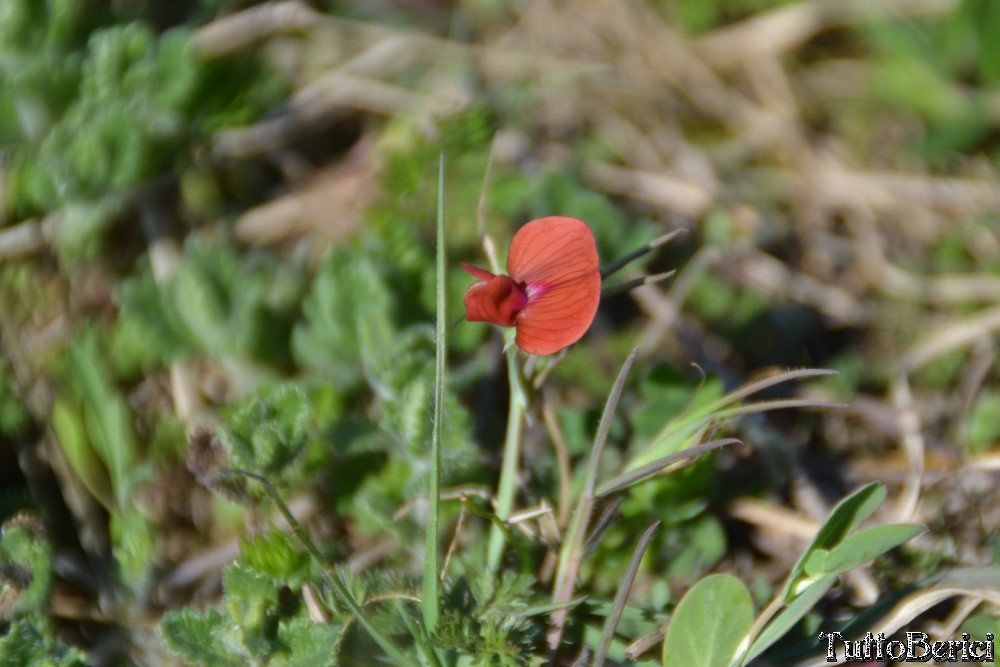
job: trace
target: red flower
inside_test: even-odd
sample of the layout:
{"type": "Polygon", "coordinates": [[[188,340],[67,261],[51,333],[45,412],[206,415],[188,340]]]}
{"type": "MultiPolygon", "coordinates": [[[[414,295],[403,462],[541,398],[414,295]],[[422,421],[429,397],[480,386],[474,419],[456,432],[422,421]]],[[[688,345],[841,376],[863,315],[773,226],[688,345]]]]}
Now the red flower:
{"type": "Polygon", "coordinates": [[[503,326],[515,326],[517,347],[528,353],[539,355],[552,354],[578,341],[590,326],[595,316],[601,296],[601,276],[595,240],[589,226],[581,220],[569,217],[551,216],[530,221],[517,232],[512,240],[507,260],[508,275],[495,275],[486,270],[466,264],[461,266],[478,280],[464,294],[467,321],[484,321],[503,326]]]}

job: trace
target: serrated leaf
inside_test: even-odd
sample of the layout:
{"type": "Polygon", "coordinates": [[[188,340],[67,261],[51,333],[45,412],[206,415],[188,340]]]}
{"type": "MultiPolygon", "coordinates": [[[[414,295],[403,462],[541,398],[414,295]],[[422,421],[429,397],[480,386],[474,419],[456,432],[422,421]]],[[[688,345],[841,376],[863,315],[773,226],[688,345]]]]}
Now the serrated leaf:
{"type": "Polygon", "coordinates": [[[278,604],[276,585],[265,575],[241,563],[237,562],[227,567],[223,573],[223,584],[226,610],[239,632],[241,640],[248,654],[256,658],[268,658],[276,648],[278,624],[277,608],[278,604]]]}
{"type": "Polygon", "coordinates": [[[250,398],[227,418],[222,432],[224,444],[229,451],[233,466],[271,476],[279,476],[294,462],[306,443],[308,426],[311,422],[311,408],[303,389],[291,382],[269,387],[250,398]]]}
{"type": "Polygon", "coordinates": [[[160,631],[168,648],[185,661],[193,665],[203,665],[207,667],[244,667],[247,661],[227,650],[219,641],[219,637],[225,632],[228,621],[217,610],[208,610],[205,614],[201,614],[190,608],[164,614],[160,624],[160,631]]]}
{"type": "Polygon", "coordinates": [[[663,646],[662,660],[664,667],[726,667],[732,659],[736,650],[753,623],[753,603],[749,592],[739,579],[727,574],[715,574],[702,579],[689,590],[680,601],[670,621],[663,646]]]}
{"type": "Polygon", "coordinates": [[[321,667],[336,664],[336,650],[341,638],[340,627],[316,623],[304,618],[296,618],[279,626],[278,639],[283,650],[273,656],[269,664],[275,667],[321,667]]]}
{"type": "Polygon", "coordinates": [[[303,305],[305,323],[297,327],[293,335],[293,351],[296,358],[303,365],[324,370],[339,384],[348,386],[357,382],[365,370],[378,369],[385,363],[385,357],[394,347],[397,334],[391,318],[392,296],[373,260],[353,249],[335,248],[328,255],[303,305]]]}
{"type": "Polygon", "coordinates": [[[0,663],[6,667],[83,667],[87,664],[82,653],[57,642],[45,619],[39,616],[33,615],[16,620],[7,627],[4,635],[0,635],[0,663]]]}
{"type": "Polygon", "coordinates": [[[310,561],[307,554],[303,552],[298,542],[289,535],[273,527],[266,534],[258,535],[241,543],[241,560],[257,571],[279,582],[286,582],[294,588],[298,588],[309,572],[310,561]]]}
{"type": "Polygon", "coordinates": [[[277,594],[274,583],[265,575],[242,563],[236,562],[226,567],[223,573],[223,586],[227,611],[236,623],[251,623],[260,622],[261,616],[271,608],[277,606],[277,594]]]}

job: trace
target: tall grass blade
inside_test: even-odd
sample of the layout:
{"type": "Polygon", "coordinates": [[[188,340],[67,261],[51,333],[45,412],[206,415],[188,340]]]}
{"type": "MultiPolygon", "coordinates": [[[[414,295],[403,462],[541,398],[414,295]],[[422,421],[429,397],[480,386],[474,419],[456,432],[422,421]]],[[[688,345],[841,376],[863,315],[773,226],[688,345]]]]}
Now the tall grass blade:
{"type": "Polygon", "coordinates": [[[439,175],[436,240],[436,333],[435,337],[436,359],[431,450],[431,466],[428,489],[428,512],[421,606],[424,625],[429,635],[436,631],[440,613],[439,568],[440,557],[438,545],[441,473],[441,440],[443,413],[443,397],[446,375],[446,339],[448,326],[446,308],[446,258],[444,179],[445,158],[442,152],[439,162],[439,175]]]}
{"type": "Polygon", "coordinates": [[[661,522],[657,521],[650,525],[642,536],[634,551],[628,568],[618,593],[615,598],[611,613],[607,617],[603,630],[600,643],[592,665],[603,665],[616,628],[621,618],[622,613],[643,556],[651,540],[659,526],[661,522]]]}
{"type": "MultiPolygon", "coordinates": [[[[608,435],[611,423],[618,404],[629,372],[637,356],[638,348],[633,348],[623,365],[610,393],[603,412],[586,472],[582,493],[561,550],[553,594],[553,603],[567,602],[572,596],[585,550],[584,545],[595,497],[594,493],[599,464],[608,435]]],[[[563,632],[568,614],[568,609],[559,609],[553,616],[547,638],[548,642],[550,663],[554,661],[555,655],[562,641],[563,632]]]]}

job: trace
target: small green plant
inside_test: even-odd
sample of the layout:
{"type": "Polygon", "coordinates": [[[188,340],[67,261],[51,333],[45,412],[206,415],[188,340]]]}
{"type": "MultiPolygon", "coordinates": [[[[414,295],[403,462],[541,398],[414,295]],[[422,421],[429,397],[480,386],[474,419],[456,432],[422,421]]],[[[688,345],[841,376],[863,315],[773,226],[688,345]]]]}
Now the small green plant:
{"type": "Polygon", "coordinates": [[[147,573],[152,546],[152,534],[149,526],[131,500],[141,483],[148,477],[149,468],[141,464],[141,454],[130,420],[130,412],[123,398],[113,386],[106,362],[99,349],[95,330],[83,333],[78,341],[70,345],[66,355],[65,373],[70,391],[58,398],[53,407],[52,424],[60,447],[72,469],[87,490],[111,516],[110,530],[116,562],[125,581],[136,586],[147,573]]]}
{"type": "Polygon", "coordinates": [[[679,665],[705,666],[720,665],[742,666],[759,656],[791,630],[812,608],[841,575],[868,562],[924,532],[924,527],[911,524],[885,524],[858,531],[858,526],[872,515],[885,498],[885,485],[873,483],[859,489],[838,503],[790,573],[781,592],[755,619],[752,598],[745,585],[730,575],[720,574],[707,577],[695,584],[679,602],[667,628],[662,657],[664,666],[679,665]],[[709,636],[723,639],[707,647],[698,638],[709,636]],[[727,609],[727,614],[720,614],[719,609],[727,609]]]}
{"type": "Polygon", "coordinates": [[[13,667],[27,667],[37,665],[51,665],[57,667],[82,667],[87,664],[83,653],[59,641],[46,611],[53,578],[52,552],[41,522],[33,515],[22,513],[5,521],[0,532],[0,616],[9,622],[0,627],[0,662],[13,667]]]}
{"type": "Polygon", "coordinates": [[[106,25],[79,3],[60,1],[38,8],[29,0],[10,0],[0,19],[0,125],[14,145],[6,206],[16,219],[53,213],[59,216],[56,239],[64,257],[80,259],[91,255],[102,246],[105,233],[113,222],[123,217],[142,188],[191,162],[188,150],[223,125],[246,123],[276,101],[284,88],[253,58],[203,61],[193,52],[190,29],[178,28],[159,34],[144,21],[106,25]]]}
{"type": "MultiPolygon", "coordinates": [[[[460,495],[462,514],[487,520],[488,540],[463,547],[458,532],[444,559],[438,542],[443,512],[442,463],[451,444],[448,407],[446,262],[442,189],[438,199],[437,310],[434,361],[426,376],[428,403],[410,408],[412,415],[430,415],[430,427],[411,432],[391,418],[394,402],[414,399],[406,390],[422,380],[420,373],[392,383],[406,365],[378,353],[405,338],[384,315],[390,292],[366,260],[347,255],[327,264],[306,314],[310,324],[298,337],[299,359],[316,358],[339,386],[357,388],[362,379],[378,381],[383,428],[414,445],[425,444],[430,474],[418,476],[427,499],[423,578],[418,585],[403,572],[388,567],[358,578],[343,567],[330,565],[288,510],[269,479],[280,485],[288,462],[300,451],[307,415],[279,407],[303,404],[304,394],[291,388],[248,400],[215,435],[235,471],[220,467],[201,476],[216,488],[245,489],[234,496],[257,505],[266,496],[276,501],[312,560],[301,560],[294,545],[273,532],[270,538],[248,543],[240,562],[226,569],[224,610],[170,612],[161,627],[169,648],[194,664],[229,664],[224,661],[338,664],[363,646],[382,651],[398,664],[465,664],[524,665],[564,653],[569,638],[583,642],[601,664],[606,656],[624,657],[627,648],[618,636],[622,627],[648,634],[667,617],[657,612],[642,622],[643,608],[629,605],[627,599],[659,523],[633,510],[628,522],[647,522],[647,531],[633,546],[629,567],[616,578],[618,594],[612,602],[587,598],[586,588],[598,571],[587,563],[592,554],[614,564],[597,550],[609,525],[599,514],[648,488],[662,488],[675,466],[736,441],[710,438],[728,421],[754,412],[795,407],[825,407],[823,402],[799,399],[748,401],[755,394],[788,381],[828,373],[808,370],[781,373],[726,394],[709,382],[669,420],[638,413],[643,438],[615,465],[604,457],[637,350],[628,356],[607,401],[585,465],[562,483],[573,490],[559,543],[547,545],[515,530],[516,482],[528,422],[542,396],[535,391],[551,369],[525,361],[512,345],[505,354],[510,393],[508,421],[495,507],[489,510],[468,495],[460,495]],[[552,557],[554,566],[547,586],[536,579],[534,561],[538,549],[552,557]],[[341,338],[331,340],[317,332],[336,328],[341,338]],[[590,615],[603,620],[601,631],[590,630],[590,615]],[[312,600],[312,621],[304,615],[306,595],[312,600]],[[282,604],[281,586],[287,586],[288,601],[282,604]],[[336,316],[326,308],[346,308],[336,316]],[[265,494],[247,492],[257,485],[265,494]]],[[[747,587],[729,575],[711,575],[696,583],[673,611],[662,652],[663,664],[740,665],[761,654],[796,625],[840,575],[919,534],[920,526],[891,525],[856,531],[885,498],[884,486],[870,484],[839,504],[789,577],[785,589],[756,620],[747,587]],[[689,639],[721,631],[729,638],[704,655],[689,639]],[[716,611],[722,599],[735,610],[721,626],[716,611]]],[[[645,393],[659,409],[670,394],[652,385],[645,393]]]]}
{"type": "Polygon", "coordinates": [[[162,622],[162,633],[169,647],[191,664],[234,666],[251,664],[286,665],[332,665],[342,630],[334,624],[317,622],[309,618],[305,605],[291,596],[280,580],[250,566],[237,563],[227,567],[223,574],[224,611],[209,610],[203,613],[188,609],[168,614],[162,622]]]}

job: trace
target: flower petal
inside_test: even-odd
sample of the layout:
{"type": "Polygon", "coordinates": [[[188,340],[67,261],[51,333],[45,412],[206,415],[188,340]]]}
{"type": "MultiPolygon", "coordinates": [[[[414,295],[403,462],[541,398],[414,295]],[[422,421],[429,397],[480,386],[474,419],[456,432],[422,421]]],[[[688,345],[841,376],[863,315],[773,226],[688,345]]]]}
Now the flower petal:
{"type": "Polygon", "coordinates": [[[466,308],[466,320],[471,321],[484,321],[503,326],[514,326],[517,314],[526,306],[527,298],[519,286],[508,275],[491,275],[486,281],[479,281],[470,286],[464,296],[463,301],[466,308]]]}
{"type": "Polygon", "coordinates": [[[488,281],[495,276],[488,270],[465,263],[461,263],[460,266],[466,271],[481,281],[488,281]]]}
{"type": "Polygon", "coordinates": [[[508,256],[507,266],[512,279],[523,288],[528,303],[515,315],[514,323],[517,328],[516,344],[530,354],[552,354],[579,340],[591,325],[600,301],[601,282],[599,259],[593,234],[587,224],[575,218],[552,216],[531,221],[522,227],[513,239],[508,256]]]}

